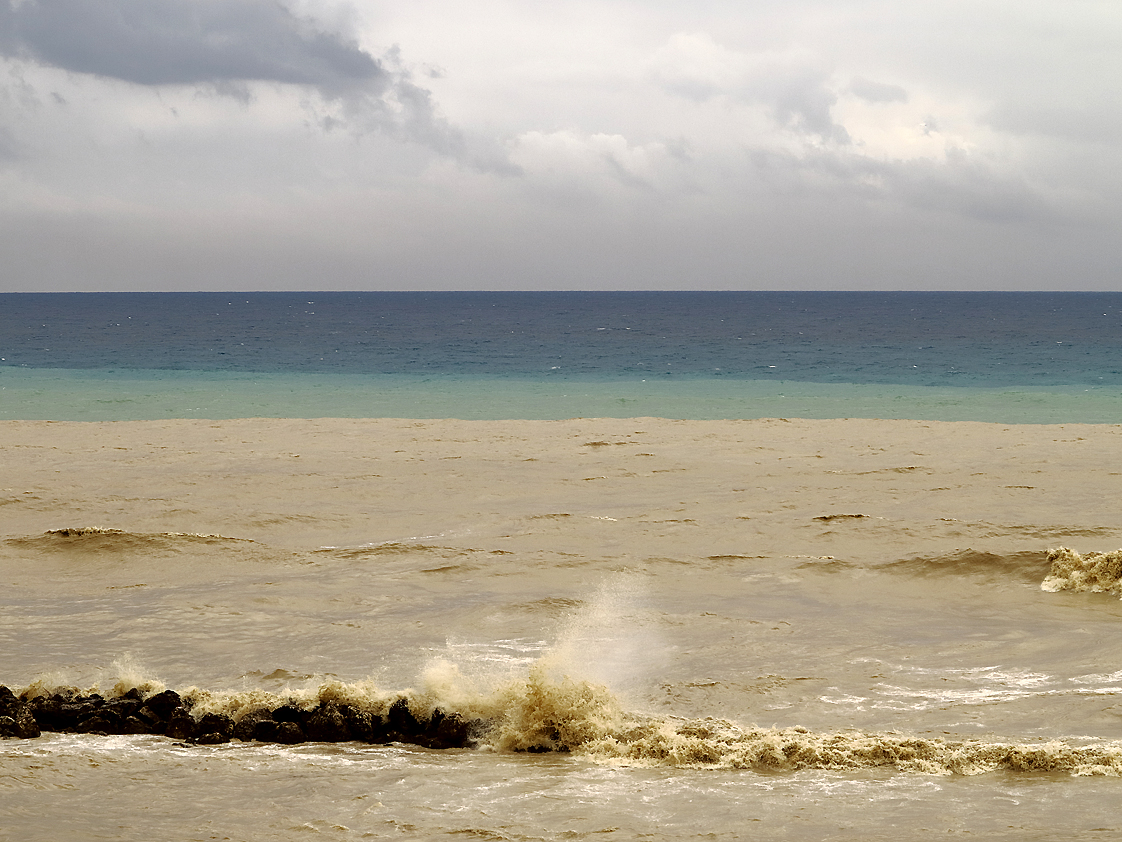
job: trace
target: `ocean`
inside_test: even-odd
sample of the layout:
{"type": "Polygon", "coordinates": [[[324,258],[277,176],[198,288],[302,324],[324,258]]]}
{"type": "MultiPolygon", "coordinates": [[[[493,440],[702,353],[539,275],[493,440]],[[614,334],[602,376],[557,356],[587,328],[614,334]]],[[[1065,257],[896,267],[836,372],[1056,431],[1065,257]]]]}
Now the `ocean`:
{"type": "Polygon", "coordinates": [[[133,293],[0,295],[0,418],[75,420],[270,417],[390,417],[482,419],[657,416],[688,419],[870,417],[1041,423],[1072,421],[1111,423],[1122,417],[1122,295],[1111,293],[779,293],[775,292],[623,293],[441,293],[133,293]]]}
{"type": "Polygon", "coordinates": [[[1120,295],[890,293],[201,293],[0,295],[0,686],[0,734],[34,711],[43,735],[0,739],[0,837],[24,840],[249,839],[734,840],[1105,839],[1122,832],[1122,525],[1120,295]],[[170,688],[191,724],[234,728],[235,738],[175,728],[153,713],[170,688]],[[439,748],[434,734],[463,736],[439,748]]]}

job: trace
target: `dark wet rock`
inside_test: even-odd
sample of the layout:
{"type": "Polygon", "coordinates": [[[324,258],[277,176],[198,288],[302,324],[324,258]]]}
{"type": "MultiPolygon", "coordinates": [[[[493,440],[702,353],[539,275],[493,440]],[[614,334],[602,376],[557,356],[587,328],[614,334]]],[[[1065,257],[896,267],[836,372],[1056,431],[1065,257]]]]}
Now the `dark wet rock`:
{"type": "MultiPolygon", "coordinates": [[[[261,719],[254,723],[252,735],[252,739],[262,742],[281,742],[280,735],[281,724],[272,719],[261,719]]],[[[293,725],[293,723],[285,723],[289,725],[293,725]]],[[[300,740],[294,740],[295,743],[300,740]]]]}
{"type": "Polygon", "coordinates": [[[164,734],[175,740],[204,745],[224,743],[231,739],[288,744],[355,740],[377,744],[397,741],[438,749],[470,747],[485,737],[488,722],[466,719],[460,714],[436,709],[429,715],[415,713],[405,696],[395,699],[384,717],[353,705],[325,702],[309,710],[291,701],[274,709],[261,708],[243,715],[237,723],[224,714],[210,713],[198,719],[190,714],[190,702],[169,689],[144,699],[137,689],[107,700],[97,693],[83,694],[75,688],[60,688],[49,695],[41,693],[17,697],[11,689],[0,685],[0,737],[32,738],[44,731],[71,732],[94,734],[164,734]]]}
{"type": "Polygon", "coordinates": [[[104,732],[108,734],[117,734],[122,732],[123,719],[118,710],[104,706],[94,710],[92,715],[82,720],[79,724],[79,729],[85,733],[98,732],[104,732]]]}
{"type": "Polygon", "coordinates": [[[4,719],[3,726],[0,730],[0,736],[25,739],[39,737],[40,729],[29,703],[16,697],[9,688],[0,685],[0,719],[4,719]]]}
{"type": "Polygon", "coordinates": [[[25,704],[6,709],[10,712],[0,715],[0,738],[32,739],[40,736],[40,730],[36,721],[25,704]]]}
{"type": "Polygon", "coordinates": [[[403,697],[399,697],[391,706],[387,715],[387,727],[390,739],[405,742],[416,742],[418,738],[422,736],[426,730],[425,725],[418,720],[409,707],[407,700],[403,697]]]}
{"type": "Polygon", "coordinates": [[[161,718],[153,711],[146,707],[142,707],[134,716],[140,721],[149,729],[146,733],[162,733],[167,724],[166,719],[161,718]]]}
{"type": "Polygon", "coordinates": [[[28,700],[28,706],[41,728],[51,731],[62,730],[58,727],[58,713],[61,707],[61,702],[54,697],[38,696],[28,700]]]}
{"type": "Polygon", "coordinates": [[[434,748],[462,748],[468,745],[469,737],[469,724],[462,716],[457,713],[445,716],[439,709],[434,712],[430,726],[430,732],[435,743],[434,748]],[[436,714],[440,714],[439,719],[436,714]],[[436,723],[434,728],[432,723],[436,723]]]}
{"type": "Polygon", "coordinates": [[[140,712],[142,705],[140,700],[122,697],[112,700],[103,705],[101,709],[102,714],[110,717],[122,723],[129,718],[135,717],[140,712]]]}
{"type": "Polygon", "coordinates": [[[312,711],[308,717],[305,727],[305,732],[309,740],[320,742],[340,742],[352,739],[352,735],[345,715],[335,703],[328,703],[312,711]]]}
{"type": "Polygon", "coordinates": [[[153,726],[153,725],[136,716],[127,716],[121,723],[121,733],[134,735],[159,733],[153,726]]]}
{"type": "Polygon", "coordinates": [[[278,707],[272,711],[272,718],[278,722],[291,722],[301,724],[306,720],[309,713],[295,704],[289,703],[278,707]]]}
{"type": "Polygon", "coordinates": [[[24,739],[38,738],[41,734],[41,730],[37,722],[28,707],[24,707],[17,715],[15,719],[17,727],[17,736],[24,739]]]}
{"type": "Polygon", "coordinates": [[[79,723],[75,730],[80,733],[99,735],[104,736],[113,733],[118,733],[116,729],[119,723],[101,716],[96,713],[79,723]]]}
{"type": "Polygon", "coordinates": [[[161,720],[167,721],[176,709],[184,705],[178,693],[171,690],[165,690],[146,699],[143,704],[144,709],[149,711],[161,720]]]}
{"type": "Polygon", "coordinates": [[[246,742],[256,739],[256,726],[258,722],[272,720],[272,712],[265,708],[261,708],[246,713],[236,722],[232,735],[234,739],[246,742]]]}
{"type": "Polygon", "coordinates": [[[198,731],[197,722],[185,708],[179,708],[173,712],[169,719],[167,727],[164,733],[169,737],[176,740],[188,740],[194,737],[198,731]]]}
{"type": "Polygon", "coordinates": [[[230,737],[222,732],[215,731],[211,732],[202,732],[191,740],[192,743],[199,745],[211,745],[227,743],[230,741],[230,737]]]}
{"type": "Polygon", "coordinates": [[[304,742],[306,738],[302,729],[297,722],[288,721],[278,723],[276,741],[285,744],[294,744],[304,742]]]}
{"type": "Polygon", "coordinates": [[[348,705],[340,706],[340,711],[346,721],[348,729],[354,740],[369,743],[383,743],[388,741],[386,724],[384,719],[367,711],[348,705]]]}
{"type": "Polygon", "coordinates": [[[198,721],[195,740],[199,741],[200,737],[218,734],[223,738],[219,742],[229,741],[232,737],[235,723],[232,718],[224,714],[214,713],[207,713],[198,721]]]}

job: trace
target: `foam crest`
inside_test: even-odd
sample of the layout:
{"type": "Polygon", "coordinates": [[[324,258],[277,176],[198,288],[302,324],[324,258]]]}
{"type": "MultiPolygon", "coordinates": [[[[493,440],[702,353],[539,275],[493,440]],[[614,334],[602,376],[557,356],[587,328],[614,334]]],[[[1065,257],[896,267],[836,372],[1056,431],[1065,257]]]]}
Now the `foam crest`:
{"type": "Polygon", "coordinates": [[[1064,546],[1049,551],[1048,560],[1051,565],[1050,572],[1041,584],[1041,589],[1050,592],[1065,590],[1081,592],[1110,593],[1122,596],[1122,550],[1105,553],[1092,552],[1083,555],[1064,546]]]}
{"type": "Polygon", "coordinates": [[[605,686],[587,681],[551,675],[549,663],[540,662],[533,666],[526,681],[514,684],[496,696],[493,723],[486,741],[494,750],[542,752],[555,751],[578,751],[607,736],[626,732],[639,723],[623,711],[616,698],[605,686]]]}
{"type": "MultiPolygon", "coordinates": [[[[403,701],[418,719],[455,714],[472,723],[472,743],[479,749],[500,752],[565,752],[605,765],[702,769],[739,769],[770,773],[813,769],[850,770],[888,768],[904,772],[943,775],[976,775],[996,771],[1122,776],[1122,743],[1105,743],[1077,746],[1058,741],[1032,744],[928,738],[897,733],[813,732],[803,728],[769,729],[745,728],[720,719],[689,720],[628,712],[605,685],[550,673],[549,664],[538,662],[524,679],[479,692],[447,664],[427,674],[423,690],[387,693],[371,682],[325,682],[318,687],[274,693],[259,689],[223,692],[191,688],[181,694],[196,721],[218,713],[238,722],[262,709],[275,710],[285,704],[309,711],[322,705],[349,706],[383,718],[393,715],[394,706],[403,701]]],[[[162,683],[125,676],[118,679],[110,694],[135,687],[147,699],[162,683]]],[[[24,691],[24,698],[51,694],[46,677],[24,691]]]]}
{"type": "Polygon", "coordinates": [[[84,695],[96,693],[110,699],[121,697],[135,689],[144,698],[157,694],[167,689],[163,682],[150,676],[147,670],[130,655],[123,655],[112,662],[109,667],[99,669],[94,680],[83,689],[78,688],[71,675],[64,671],[54,671],[42,674],[32,681],[23,692],[29,698],[48,696],[60,691],[75,691],[84,695]]]}
{"type": "MultiPolygon", "coordinates": [[[[257,688],[235,691],[213,691],[191,686],[181,694],[190,705],[192,714],[197,718],[209,714],[222,714],[230,717],[236,722],[252,712],[263,709],[273,710],[283,705],[291,705],[306,710],[325,704],[347,705],[374,715],[384,716],[392,703],[402,695],[409,696],[411,692],[399,693],[384,692],[372,681],[364,680],[350,683],[330,681],[313,688],[293,688],[277,693],[257,688]]],[[[409,708],[415,708],[416,701],[409,708]]]]}
{"type": "Polygon", "coordinates": [[[209,545],[233,543],[246,544],[255,543],[247,539],[241,539],[215,534],[168,532],[146,533],[94,526],[52,529],[39,535],[7,539],[6,544],[19,548],[60,553],[75,551],[89,553],[116,552],[169,551],[193,545],[209,545]]]}
{"type": "Polygon", "coordinates": [[[604,736],[579,747],[576,752],[597,761],[612,764],[707,769],[741,769],[776,772],[809,769],[849,770],[886,767],[909,773],[975,775],[1000,770],[1023,772],[1058,772],[1071,774],[1122,776],[1122,745],[1075,747],[1059,742],[1031,745],[976,741],[951,741],[865,732],[816,733],[800,729],[741,730],[730,723],[712,720],[675,722],[664,720],[650,722],[629,734],[604,736]]]}

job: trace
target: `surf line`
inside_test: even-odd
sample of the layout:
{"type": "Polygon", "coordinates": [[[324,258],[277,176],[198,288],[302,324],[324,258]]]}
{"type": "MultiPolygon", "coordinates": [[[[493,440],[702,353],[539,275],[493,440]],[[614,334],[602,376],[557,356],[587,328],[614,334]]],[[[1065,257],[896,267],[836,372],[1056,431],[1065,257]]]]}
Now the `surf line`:
{"type": "Polygon", "coordinates": [[[415,714],[404,695],[395,699],[383,715],[329,700],[309,708],[290,702],[273,707],[261,706],[235,720],[224,713],[208,712],[199,717],[192,715],[192,702],[171,689],[144,698],[137,688],[110,699],[95,693],[84,694],[71,689],[47,695],[16,696],[9,687],[0,685],[0,738],[34,739],[44,732],[81,733],[99,735],[140,734],[159,735],[194,744],[213,745],[237,740],[292,744],[307,742],[333,742],[356,741],[378,744],[397,742],[437,749],[474,747],[487,728],[486,721],[466,719],[457,713],[447,714],[438,707],[429,716],[415,714]]]}

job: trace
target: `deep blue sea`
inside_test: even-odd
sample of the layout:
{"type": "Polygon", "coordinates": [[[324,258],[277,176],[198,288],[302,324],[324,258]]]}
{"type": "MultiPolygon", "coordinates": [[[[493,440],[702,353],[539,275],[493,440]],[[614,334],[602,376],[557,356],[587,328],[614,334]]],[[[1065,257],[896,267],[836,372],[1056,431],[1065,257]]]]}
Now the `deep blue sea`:
{"type": "Polygon", "coordinates": [[[736,292],[261,292],[257,293],[56,293],[0,294],[0,418],[76,420],[261,417],[455,417],[471,419],[657,416],[674,418],[865,417],[997,421],[1122,423],[1122,293],[736,292]]]}

